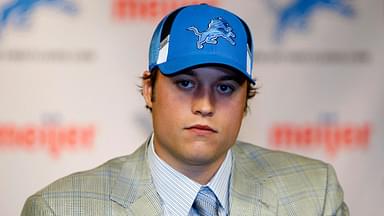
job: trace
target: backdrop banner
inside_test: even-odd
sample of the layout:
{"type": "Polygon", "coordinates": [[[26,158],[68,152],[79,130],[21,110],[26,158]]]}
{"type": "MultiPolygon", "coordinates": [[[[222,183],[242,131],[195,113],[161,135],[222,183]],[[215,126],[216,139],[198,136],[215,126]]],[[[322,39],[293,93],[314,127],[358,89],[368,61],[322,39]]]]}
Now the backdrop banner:
{"type": "MultiPolygon", "coordinates": [[[[93,168],[114,157],[131,153],[142,144],[151,131],[151,119],[138,88],[142,72],[147,69],[149,41],[156,24],[163,15],[182,5],[203,2],[186,0],[0,0],[0,148],[1,190],[0,207],[2,215],[19,215],[27,197],[57,179],[74,172],[93,168]]],[[[322,160],[334,166],[345,193],[345,198],[352,215],[381,215],[384,210],[384,97],[384,27],[384,0],[247,0],[209,0],[204,2],[231,10],[241,16],[250,26],[255,43],[255,60],[254,71],[260,93],[250,102],[250,110],[246,115],[239,139],[265,147],[297,153],[322,160]]]]}

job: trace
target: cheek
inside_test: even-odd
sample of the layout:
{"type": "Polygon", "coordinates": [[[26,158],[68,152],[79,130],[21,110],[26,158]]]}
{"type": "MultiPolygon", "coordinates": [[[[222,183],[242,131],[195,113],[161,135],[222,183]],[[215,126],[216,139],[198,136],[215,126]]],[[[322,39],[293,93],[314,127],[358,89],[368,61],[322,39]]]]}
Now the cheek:
{"type": "Polygon", "coordinates": [[[230,116],[239,116],[237,115],[243,116],[246,105],[246,94],[242,93],[244,92],[240,92],[236,95],[235,95],[231,98],[226,99],[220,102],[222,103],[220,107],[224,107],[222,108],[225,109],[230,113],[230,116]]]}
{"type": "Polygon", "coordinates": [[[231,101],[225,101],[219,106],[221,110],[217,110],[217,114],[221,113],[220,114],[220,119],[222,119],[223,123],[221,124],[226,125],[230,128],[234,128],[238,127],[241,123],[244,116],[244,109],[245,105],[243,100],[233,100],[231,101]]]}
{"type": "Polygon", "coordinates": [[[169,119],[176,119],[180,117],[180,113],[185,112],[187,106],[188,106],[190,99],[184,95],[177,92],[174,88],[169,87],[165,87],[158,91],[157,91],[155,96],[156,96],[155,100],[153,104],[153,108],[156,113],[163,115],[159,118],[162,118],[166,120],[169,119]]]}
{"type": "Polygon", "coordinates": [[[237,131],[240,127],[245,114],[246,100],[246,95],[244,94],[240,94],[238,95],[237,96],[233,98],[228,100],[222,101],[222,103],[219,107],[223,110],[219,113],[221,113],[222,125],[226,125],[227,128],[232,131],[237,131]]]}

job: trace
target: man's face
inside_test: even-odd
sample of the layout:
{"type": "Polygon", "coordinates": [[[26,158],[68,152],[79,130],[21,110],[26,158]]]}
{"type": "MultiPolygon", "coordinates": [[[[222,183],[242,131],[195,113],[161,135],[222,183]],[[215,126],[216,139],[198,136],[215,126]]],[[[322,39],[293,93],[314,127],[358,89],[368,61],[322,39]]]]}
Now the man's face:
{"type": "Polygon", "coordinates": [[[154,144],[156,153],[165,161],[176,169],[180,171],[189,167],[210,166],[214,166],[218,167],[224,159],[227,151],[235,142],[240,128],[244,113],[246,101],[247,87],[247,82],[237,73],[222,67],[209,66],[197,68],[170,76],[166,76],[158,72],[156,83],[153,90],[149,80],[145,80],[143,84],[143,94],[148,106],[152,108],[152,116],[154,131],[154,144]],[[152,91],[154,91],[154,99],[151,100],[152,91]]]}

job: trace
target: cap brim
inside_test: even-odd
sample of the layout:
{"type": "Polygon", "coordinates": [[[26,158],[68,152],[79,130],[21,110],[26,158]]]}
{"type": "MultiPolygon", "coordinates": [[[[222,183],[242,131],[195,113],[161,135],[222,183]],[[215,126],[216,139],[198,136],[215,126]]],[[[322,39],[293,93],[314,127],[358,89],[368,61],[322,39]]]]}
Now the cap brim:
{"type": "Polygon", "coordinates": [[[189,55],[189,56],[180,57],[172,59],[167,59],[166,63],[160,64],[158,66],[162,74],[167,75],[171,75],[182,71],[189,68],[197,67],[205,65],[221,65],[237,71],[253,84],[255,84],[255,82],[246,71],[246,69],[241,67],[241,64],[236,62],[231,59],[216,55],[197,55],[193,56],[189,55]]]}

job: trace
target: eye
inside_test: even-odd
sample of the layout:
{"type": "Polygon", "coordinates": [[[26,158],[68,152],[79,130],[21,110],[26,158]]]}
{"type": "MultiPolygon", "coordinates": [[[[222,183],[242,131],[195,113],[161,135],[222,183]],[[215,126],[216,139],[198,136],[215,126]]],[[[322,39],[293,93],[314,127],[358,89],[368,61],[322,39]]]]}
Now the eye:
{"type": "Polygon", "coordinates": [[[177,86],[183,89],[190,89],[194,87],[194,83],[190,80],[178,80],[180,81],[176,81],[177,86]]]}
{"type": "Polygon", "coordinates": [[[217,87],[217,91],[222,94],[231,94],[235,91],[235,87],[234,86],[229,84],[224,84],[224,83],[222,84],[218,84],[217,87]]]}

